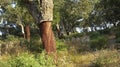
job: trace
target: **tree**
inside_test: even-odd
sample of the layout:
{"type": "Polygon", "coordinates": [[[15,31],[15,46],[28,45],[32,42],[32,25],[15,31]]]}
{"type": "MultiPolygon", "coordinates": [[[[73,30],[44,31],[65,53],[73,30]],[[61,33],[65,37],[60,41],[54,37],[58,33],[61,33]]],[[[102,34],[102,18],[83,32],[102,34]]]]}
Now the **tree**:
{"type": "Polygon", "coordinates": [[[91,14],[89,19],[92,19],[90,20],[89,21],[94,24],[99,25],[99,26],[103,24],[104,25],[108,24],[109,23],[114,24],[115,27],[117,22],[118,23],[120,19],[120,13],[119,15],[120,11],[120,3],[119,5],[120,1],[118,0],[98,0],[98,2],[95,6],[92,12],[91,13],[91,14]]]}
{"type": "Polygon", "coordinates": [[[19,2],[21,6],[25,5],[27,9],[28,9],[30,13],[33,17],[37,23],[39,28],[42,41],[42,42],[47,53],[48,54],[55,53],[56,51],[55,40],[54,35],[52,29],[51,23],[53,20],[53,0],[36,0],[38,1],[34,0],[20,0],[17,2],[19,2]]]}
{"type": "Polygon", "coordinates": [[[83,19],[85,19],[82,21],[86,22],[84,20],[88,18],[89,17],[89,13],[93,10],[94,5],[96,2],[95,1],[97,0],[65,0],[65,1],[61,9],[60,8],[60,12],[61,16],[60,14],[61,18],[60,16],[61,20],[61,21],[63,25],[61,26],[64,26],[65,30],[68,36],[69,35],[70,31],[71,33],[74,28],[75,27],[80,25],[81,23],[76,20],[83,19]]]}
{"type": "Polygon", "coordinates": [[[12,22],[16,22],[19,26],[20,24],[21,30],[21,31],[23,38],[26,38],[29,42],[30,40],[30,23],[33,22],[34,22],[33,19],[26,8],[20,7],[20,6],[16,4],[16,6],[14,7],[11,6],[11,4],[6,4],[8,5],[4,6],[6,10],[4,14],[5,17],[7,21],[12,22]],[[25,29],[24,30],[24,28],[25,28],[25,29]]]}
{"type": "Polygon", "coordinates": [[[60,17],[61,15],[60,10],[64,3],[64,0],[54,0],[54,12],[53,17],[54,19],[52,24],[53,28],[54,29],[56,33],[58,38],[62,38],[62,34],[60,26],[60,21],[61,21],[60,17]]]}

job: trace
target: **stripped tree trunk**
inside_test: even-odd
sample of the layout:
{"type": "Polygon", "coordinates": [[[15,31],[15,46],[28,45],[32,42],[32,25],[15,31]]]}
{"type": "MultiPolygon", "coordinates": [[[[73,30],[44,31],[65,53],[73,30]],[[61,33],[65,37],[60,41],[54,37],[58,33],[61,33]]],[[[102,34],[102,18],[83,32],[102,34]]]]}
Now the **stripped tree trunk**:
{"type": "Polygon", "coordinates": [[[25,25],[25,38],[28,40],[26,41],[30,41],[30,26],[29,25],[25,25]]]}
{"type": "Polygon", "coordinates": [[[47,21],[45,22],[44,22],[40,24],[39,23],[39,28],[41,32],[41,35],[42,41],[44,45],[44,47],[46,51],[48,54],[56,52],[55,41],[54,35],[52,30],[51,23],[52,22],[47,21]]]}
{"type": "Polygon", "coordinates": [[[51,23],[53,20],[53,0],[38,0],[37,2],[39,3],[36,3],[36,1],[27,0],[26,0],[26,4],[29,10],[29,11],[38,24],[41,34],[40,33],[42,40],[42,42],[46,51],[48,54],[52,53],[56,53],[55,40],[51,25],[51,23]],[[40,6],[40,8],[37,7],[40,6]]]}

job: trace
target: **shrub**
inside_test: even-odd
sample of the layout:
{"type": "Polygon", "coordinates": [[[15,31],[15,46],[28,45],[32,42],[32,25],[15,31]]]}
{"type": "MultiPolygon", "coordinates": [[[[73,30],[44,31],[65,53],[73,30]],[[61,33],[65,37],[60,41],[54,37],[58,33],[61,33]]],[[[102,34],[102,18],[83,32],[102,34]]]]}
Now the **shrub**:
{"type": "Polygon", "coordinates": [[[11,58],[8,62],[11,66],[12,67],[55,67],[54,59],[50,56],[45,55],[45,52],[42,53],[38,55],[33,55],[26,53],[19,55],[21,56],[11,58]]]}
{"type": "Polygon", "coordinates": [[[43,50],[43,46],[41,40],[40,39],[40,35],[36,34],[35,35],[31,37],[31,39],[29,43],[27,43],[29,49],[33,52],[33,51],[37,52],[41,52],[43,50]]]}
{"type": "Polygon", "coordinates": [[[95,49],[100,49],[105,48],[108,44],[108,39],[106,37],[102,36],[98,36],[98,37],[91,39],[90,43],[90,47],[94,50],[95,49]]]}
{"type": "Polygon", "coordinates": [[[115,40],[117,41],[115,42],[120,43],[120,37],[115,40]]]}
{"type": "Polygon", "coordinates": [[[75,33],[70,36],[72,37],[81,37],[85,34],[83,33],[75,33]]]}
{"type": "Polygon", "coordinates": [[[99,29],[100,34],[110,34],[113,28],[112,29],[106,28],[108,29],[100,30],[99,29]]]}
{"type": "Polygon", "coordinates": [[[116,38],[119,38],[120,36],[120,32],[118,32],[120,31],[116,32],[115,36],[116,34],[116,38]]]}
{"type": "Polygon", "coordinates": [[[100,37],[100,33],[96,31],[97,32],[90,32],[89,34],[91,39],[92,38],[93,39],[98,37],[99,35],[100,37]]]}
{"type": "Polygon", "coordinates": [[[67,46],[65,44],[62,40],[57,40],[56,43],[56,47],[58,51],[62,51],[67,50],[67,46]]]}
{"type": "Polygon", "coordinates": [[[19,38],[18,38],[13,35],[8,35],[5,40],[5,41],[10,42],[8,41],[17,42],[19,41],[19,38]]]}
{"type": "Polygon", "coordinates": [[[54,62],[54,58],[51,56],[46,55],[44,51],[41,53],[41,54],[36,56],[36,59],[39,64],[43,67],[56,67],[55,63],[54,62]]]}
{"type": "Polygon", "coordinates": [[[11,67],[42,67],[40,65],[35,59],[33,55],[23,54],[19,56],[11,59],[10,61],[9,59],[9,63],[11,64],[11,67]]]}
{"type": "Polygon", "coordinates": [[[65,36],[65,39],[70,39],[80,37],[84,36],[85,33],[73,33],[67,36],[65,36]]]}
{"type": "Polygon", "coordinates": [[[119,43],[120,43],[120,34],[119,30],[116,34],[116,42],[119,43]]]}

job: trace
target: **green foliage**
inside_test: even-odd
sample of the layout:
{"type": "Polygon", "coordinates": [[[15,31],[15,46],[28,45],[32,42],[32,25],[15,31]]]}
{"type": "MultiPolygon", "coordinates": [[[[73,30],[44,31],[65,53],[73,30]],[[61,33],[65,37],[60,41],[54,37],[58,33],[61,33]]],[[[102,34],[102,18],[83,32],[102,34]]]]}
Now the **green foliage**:
{"type": "Polygon", "coordinates": [[[120,31],[117,31],[115,35],[116,35],[116,42],[120,43],[120,31]]]}
{"type": "Polygon", "coordinates": [[[66,39],[78,38],[84,36],[84,33],[73,33],[68,36],[65,36],[65,40],[66,39]]]}
{"type": "Polygon", "coordinates": [[[120,37],[118,38],[117,38],[116,42],[119,43],[120,43],[120,37]]]}
{"type": "Polygon", "coordinates": [[[89,32],[90,38],[94,39],[92,38],[96,38],[101,35],[100,34],[100,33],[96,31],[97,32],[90,32],[90,34],[89,32]]]}
{"type": "Polygon", "coordinates": [[[64,27],[66,31],[71,32],[72,31],[74,27],[79,26],[82,24],[82,25],[85,23],[81,23],[86,21],[83,21],[89,17],[89,14],[92,10],[94,6],[96,0],[64,0],[64,1],[60,9],[59,10],[60,14],[60,18],[62,25],[64,25],[63,29],[64,27]],[[84,19],[82,22],[76,21],[80,19],[84,19]]]}
{"type": "Polygon", "coordinates": [[[26,42],[28,46],[28,48],[31,50],[29,51],[35,52],[33,51],[37,52],[41,52],[43,49],[43,45],[40,39],[40,35],[38,34],[34,35],[31,37],[31,38],[30,42],[26,42]]]}
{"type": "Polygon", "coordinates": [[[15,42],[19,42],[19,38],[18,38],[13,35],[8,35],[5,40],[6,41],[10,42],[9,41],[15,42]]]}
{"type": "Polygon", "coordinates": [[[81,37],[85,34],[83,33],[75,33],[70,36],[72,37],[76,37],[74,38],[78,37],[81,37]]]}
{"type": "Polygon", "coordinates": [[[12,67],[55,67],[54,61],[52,57],[50,56],[45,55],[45,52],[42,53],[38,55],[32,55],[28,53],[24,53],[17,57],[15,57],[11,58],[8,62],[11,66],[12,67]]]}
{"type": "Polygon", "coordinates": [[[108,39],[104,36],[97,36],[97,37],[90,40],[90,46],[93,50],[96,49],[100,49],[105,48],[108,44],[108,39]]]}
{"type": "Polygon", "coordinates": [[[57,40],[56,42],[56,46],[58,51],[62,51],[67,50],[67,46],[66,46],[65,42],[64,42],[61,40],[57,40]]]}
{"type": "Polygon", "coordinates": [[[101,35],[102,34],[111,34],[109,33],[113,30],[111,29],[107,29],[109,28],[102,30],[99,31],[101,35]]]}
{"type": "Polygon", "coordinates": [[[119,11],[120,13],[119,9],[120,11],[120,4],[119,6],[120,1],[118,0],[98,0],[99,2],[94,6],[94,10],[92,12],[90,17],[89,18],[89,23],[90,21],[92,25],[93,24],[99,25],[104,23],[102,22],[106,22],[103,24],[110,23],[114,23],[115,25],[116,22],[120,20],[120,16],[119,11]]]}
{"type": "Polygon", "coordinates": [[[11,67],[40,67],[40,64],[35,60],[33,55],[23,54],[19,56],[11,59],[10,61],[9,59],[9,63],[11,64],[11,67]]]}
{"type": "Polygon", "coordinates": [[[36,56],[37,62],[43,67],[56,67],[55,63],[54,62],[54,58],[51,56],[46,55],[45,52],[40,53],[42,54],[36,56]]]}
{"type": "Polygon", "coordinates": [[[54,19],[52,24],[55,25],[59,23],[60,21],[60,13],[58,12],[54,12],[54,16],[53,17],[54,19]]]}

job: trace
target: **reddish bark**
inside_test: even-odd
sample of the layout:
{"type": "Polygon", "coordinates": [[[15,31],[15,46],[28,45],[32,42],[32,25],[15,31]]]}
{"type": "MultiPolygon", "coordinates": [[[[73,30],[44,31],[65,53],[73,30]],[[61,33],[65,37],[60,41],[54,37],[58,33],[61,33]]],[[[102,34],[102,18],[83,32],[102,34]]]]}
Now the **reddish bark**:
{"type": "Polygon", "coordinates": [[[29,42],[30,40],[30,27],[31,26],[27,25],[25,27],[25,37],[29,42]]]}
{"type": "Polygon", "coordinates": [[[56,51],[56,46],[55,48],[56,43],[55,45],[55,40],[54,36],[51,25],[51,22],[47,21],[40,23],[39,26],[41,34],[41,38],[45,49],[48,54],[53,53],[57,52],[56,51]]]}

